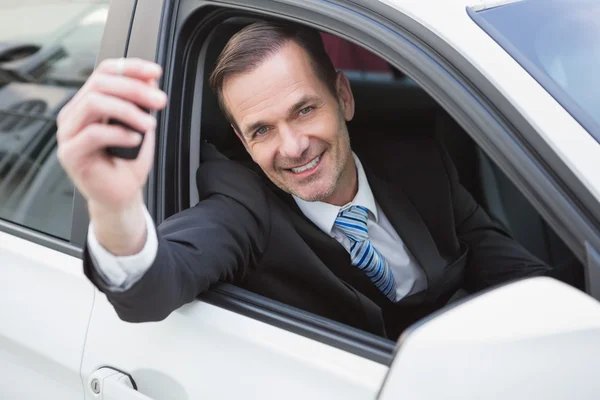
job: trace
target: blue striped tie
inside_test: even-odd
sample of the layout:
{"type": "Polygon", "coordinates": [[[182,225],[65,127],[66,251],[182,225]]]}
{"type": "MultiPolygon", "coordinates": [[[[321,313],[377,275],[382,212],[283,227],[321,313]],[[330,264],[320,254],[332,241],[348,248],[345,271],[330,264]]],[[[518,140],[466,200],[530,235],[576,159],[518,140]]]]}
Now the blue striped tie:
{"type": "Polygon", "coordinates": [[[341,230],[350,240],[350,249],[351,263],[366,273],[380,291],[394,303],[396,300],[396,284],[391,269],[383,256],[371,244],[368,238],[368,229],[367,225],[368,215],[368,211],[365,207],[359,206],[352,206],[348,208],[341,210],[336,219],[334,226],[341,230]]]}

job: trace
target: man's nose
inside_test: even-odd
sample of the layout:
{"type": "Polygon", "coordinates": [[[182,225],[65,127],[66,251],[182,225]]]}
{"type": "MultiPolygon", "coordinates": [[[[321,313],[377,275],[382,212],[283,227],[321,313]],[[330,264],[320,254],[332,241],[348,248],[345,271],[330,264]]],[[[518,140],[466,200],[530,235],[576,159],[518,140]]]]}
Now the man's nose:
{"type": "Polygon", "coordinates": [[[288,126],[280,128],[280,136],[281,140],[280,149],[280,153],[283,157],[296,159],[301,158],[304,152],[308,149],[309,145],[309,138],[305,135],[299,132],[292,129],[288,126]]]}

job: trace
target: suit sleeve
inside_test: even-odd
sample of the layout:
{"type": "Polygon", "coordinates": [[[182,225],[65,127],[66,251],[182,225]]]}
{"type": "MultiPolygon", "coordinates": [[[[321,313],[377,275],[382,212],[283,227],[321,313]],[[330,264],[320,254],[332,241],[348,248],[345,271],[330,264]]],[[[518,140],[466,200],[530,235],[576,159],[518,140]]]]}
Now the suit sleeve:
{"type": "MultiPolygon", "coordinates": [[[[158,250],[153,263],[143,276],[127,290],[114,292],[104,281],[93,266],[87,247],[84,253],[84,269],[87,276],[101,291],[105,293],[121,319],[132,322],[157,321],[166,318],[172,311],[193,300],[199,294],[208,290],[210,286],[220,281],[231,281],[236,277],[242,278],[247,270],[256,265],[263,252],[269,227],[269,222],[266,203],[250,209],[235,199],[226,195],[214,193],[193,207],[175,215],[163,222],[158,229],[158,250]]],[[[256,204],[261,197],[257,192],[253,200],[256,204]]]]}
{"type": "Polygon", "coordinates": [[[552,275],[553,269],[535,257],[516,241],[503,229],[490,218],[481,206],[477,204],[469,192],[459,183],[458,174],[446,151],[442,148],[442,158],[447,171],[451,187],[456,231],[459,240],[466,243],[469,247],[470,254],[466,269],[465,289],[472,292],[480,290],[498,284],[525,277],[545,275],[552,275]]]}

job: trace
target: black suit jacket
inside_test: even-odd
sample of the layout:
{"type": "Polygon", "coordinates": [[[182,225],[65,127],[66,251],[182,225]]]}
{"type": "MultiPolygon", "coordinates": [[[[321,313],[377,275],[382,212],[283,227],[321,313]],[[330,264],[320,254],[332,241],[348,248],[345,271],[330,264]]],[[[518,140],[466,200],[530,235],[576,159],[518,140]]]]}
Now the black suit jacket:
{"type": "Polygon", "coordinates": [[[280,191],[258,172],[221,156],[214,150],[204,150],[204,162],[196,174],[201,200],[197,205],[165,220],[158,229],[159,247],[156,259],[146,274],[126,292],[111,293],[93,267],[86,248],[84,262],[85,273],[107,296],[121,318],[130,321],[159,321],[219,281],[228,281],[261,295],[367,331],[394,339],[410,324],[442,306],[461,287],[472,292],[516,278],[550,273],[550,268],[532,256],[491,220],[459,183],[456,171],[444,150],[432,139],[405,139],[392,146],[370,146],[368,152],[357,151],[367,175],[374,197],[397,232],[426,273],[428,289],[393,304],[379,292],[364,273],[350,264],[350,256],[338,242],[323,232],[302,214],[291,196],[280,191]]]}

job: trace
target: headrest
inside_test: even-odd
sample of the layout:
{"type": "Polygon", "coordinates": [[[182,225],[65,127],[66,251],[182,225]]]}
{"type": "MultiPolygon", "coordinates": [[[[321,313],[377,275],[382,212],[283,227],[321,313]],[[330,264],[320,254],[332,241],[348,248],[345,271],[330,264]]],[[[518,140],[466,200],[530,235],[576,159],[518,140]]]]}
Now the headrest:
{"type": "Polygon", "coordinates": [[[242,144],[235,134],[229,123],[220,109],[216,95],[210,90],[209,81],[210,76],[215,66],[218,57],[225,45],[233,35],[246,26],[256,20],[249,18],[236,17],[227,20],[217,26],[207,38],[207,45],[205,59],[203,82],[203,96],[201,110],[201,135],[202,139],[216,146],[222,154],[233,159],[245,155],[246,151],[242,144]]]}

